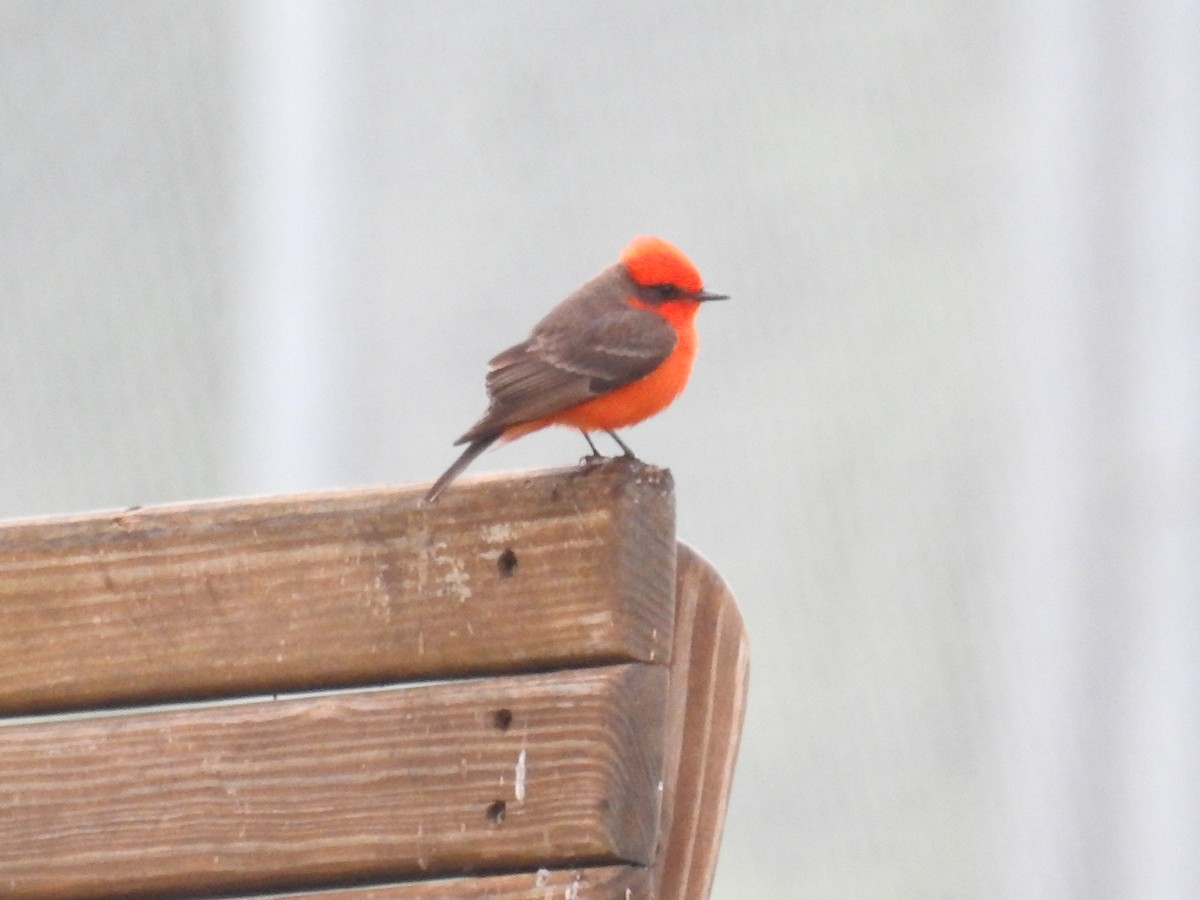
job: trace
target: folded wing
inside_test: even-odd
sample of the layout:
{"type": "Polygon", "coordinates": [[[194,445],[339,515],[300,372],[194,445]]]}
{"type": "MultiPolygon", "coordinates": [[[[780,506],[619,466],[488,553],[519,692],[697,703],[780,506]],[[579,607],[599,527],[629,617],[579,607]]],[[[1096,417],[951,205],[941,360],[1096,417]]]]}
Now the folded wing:
{"type": "Polygon", "coordinates": [[[464,443],[494,435],[511,426],[549,416],[642,378],[657,368],[672,353],[677,340],[675,331],[664,318],[649,310],[631,305],[625,300],[637,290],[621,266],[610,267],[560,303],[536,326],[529,338],[491,359],[486,384],[491,403],[483,418],[457,442],[464,443]]]}

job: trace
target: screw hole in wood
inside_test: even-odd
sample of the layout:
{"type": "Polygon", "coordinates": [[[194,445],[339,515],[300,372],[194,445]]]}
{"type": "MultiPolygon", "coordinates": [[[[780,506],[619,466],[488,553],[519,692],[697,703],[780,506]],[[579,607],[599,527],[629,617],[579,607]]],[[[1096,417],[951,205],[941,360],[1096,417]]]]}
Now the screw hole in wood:
{"type": "Polygon", "coordinates": [[[498,558],[497,565],[499,573],[502,578],[507,578],[512,576],[517,571],[518,562],[516,554],[510,548],[504,550],[498,558]]]}
{"type": "Polygon", "coordinates": [[[496,800],[487,807],[486,814],[488,820],[493,824],[499,825],[504,821],[506,813],[506,803],[501,800],[496,800]]]}

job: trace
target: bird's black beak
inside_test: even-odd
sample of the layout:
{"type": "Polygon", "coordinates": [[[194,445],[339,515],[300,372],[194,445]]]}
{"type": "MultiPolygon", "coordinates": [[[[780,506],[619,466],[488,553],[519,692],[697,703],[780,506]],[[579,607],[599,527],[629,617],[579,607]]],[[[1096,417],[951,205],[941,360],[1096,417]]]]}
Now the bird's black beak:
{"type": "Polygon", "coordinates": [[[701,302],[708,301],[729,300],[729,296],[716,293],[705,290],[702,290],[694,295],[696,300],[701,302]]]}

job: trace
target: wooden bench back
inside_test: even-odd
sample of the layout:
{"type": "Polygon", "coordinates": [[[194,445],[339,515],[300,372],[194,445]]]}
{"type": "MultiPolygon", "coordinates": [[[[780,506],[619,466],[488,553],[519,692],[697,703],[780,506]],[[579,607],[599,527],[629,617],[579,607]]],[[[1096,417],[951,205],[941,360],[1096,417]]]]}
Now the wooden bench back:
{"type": "Polygon", "coordinates": [[[590,469],[464,482],[432,506],[421,506],[419,488],[381,489],[189,505],[0,524],[0,896],[42,898],[245,896],[338,889],[320,896],[352,900],[422,897],[707,897],[745,701],[746,639],[731,596],[711,567],[675,540],[670,475],[641,465],[621,463],[590,469]]]}

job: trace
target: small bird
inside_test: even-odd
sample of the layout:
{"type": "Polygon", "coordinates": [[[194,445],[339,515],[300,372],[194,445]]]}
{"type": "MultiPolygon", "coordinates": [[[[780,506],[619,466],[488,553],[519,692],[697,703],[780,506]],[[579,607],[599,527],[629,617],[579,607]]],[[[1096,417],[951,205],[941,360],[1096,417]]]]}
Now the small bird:
{"type": "Polygon", "coordinates": [[[621,253],[619,262],[607,268],[559,303],[535,326],[529,338],[490,359],[485,385],[490,401],[487,411],[455,444],[468,446],[425,495],[425,502],[432,502],[485,449],[499,440],[505,442],[551,425],[571,426],[582,432],[595,458],[600,456],[589,433],[602,430],[610,435],[629,458],[637,458],[615,432],[663,411],[680,393],[688,381],[698,345],[694,322],[700,303],[729,297],[704,290],[698,270],[678,248],[657,236],[636,237],[621,253]]]}

